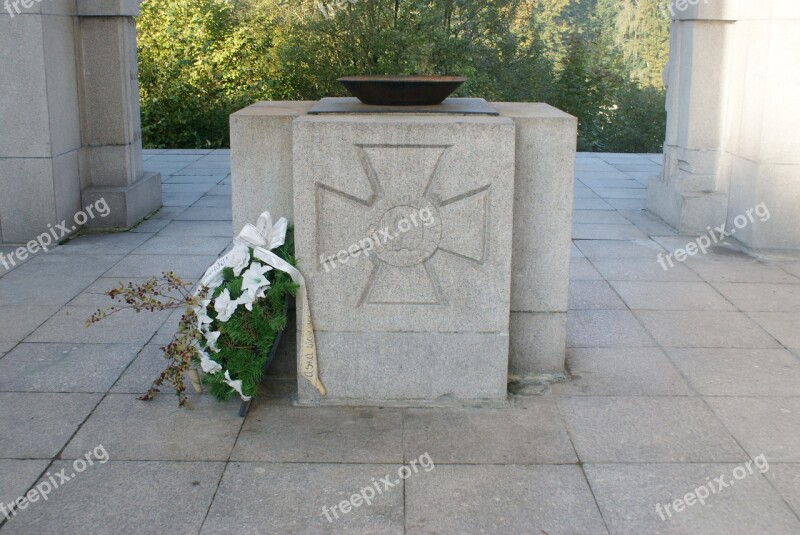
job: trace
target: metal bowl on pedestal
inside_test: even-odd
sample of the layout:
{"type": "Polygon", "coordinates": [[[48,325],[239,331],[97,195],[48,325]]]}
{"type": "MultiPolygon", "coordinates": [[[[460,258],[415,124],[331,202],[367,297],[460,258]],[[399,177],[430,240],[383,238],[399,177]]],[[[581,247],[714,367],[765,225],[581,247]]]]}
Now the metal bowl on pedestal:
{"type": "Polygon", "coordinates": [[[365,75],[344,77],[337,79],[351,94],[359,99],[363,104],[390,106],[417,106],[436,105],[440,104],[464,82],[465,78],[454,76],[399,76],[365,75]]]}

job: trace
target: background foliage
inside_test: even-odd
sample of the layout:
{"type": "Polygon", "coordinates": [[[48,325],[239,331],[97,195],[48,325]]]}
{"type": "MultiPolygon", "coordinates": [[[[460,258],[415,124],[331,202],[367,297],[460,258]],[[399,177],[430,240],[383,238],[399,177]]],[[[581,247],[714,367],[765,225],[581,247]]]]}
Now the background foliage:
{"type": "Polygon", "coordinates": [[[319,0],[144,0],[138,25],[143,134],[145,146],[152,148],[227,147],[229,114],[258,100],[310,100],[346,94],[335,79],[348,74],[455,74],[469,79],[456,95],[477,96],[496,101],[540,101],[552,104],[579,117],[579,150],[618,152],[660,152],[665,128],[664,91],[661,75],[668,55],[668,22],[656,0],[339,0],[320,8],[319,0]]]}

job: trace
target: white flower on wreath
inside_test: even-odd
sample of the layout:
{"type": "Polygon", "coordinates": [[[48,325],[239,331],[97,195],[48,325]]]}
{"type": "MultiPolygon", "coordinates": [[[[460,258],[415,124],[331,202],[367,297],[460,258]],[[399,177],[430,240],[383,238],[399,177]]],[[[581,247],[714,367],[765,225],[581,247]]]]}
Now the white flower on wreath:
{"type": "Polygon", "coordinates": [[[212,374],[222,370],[222,366],[218,363],[210,358],[204,351],[201,350],[199,351],[201,368],[205,373],[212,374]]]}
{"type": "Polygon", "coordinates": [[[239,303],[237,300],[233,300],[227,287],[215,300],[214,304],[214,308],[217,313],[217,320],[221,322],[227,322],[234,313],[239,303]]]}
{"type": "Polygon", "coordinates": [[[232,380],[232,379],[228,370],[226,370],[224,383],[231,387],[233,389],[239,394],[243,401],[247,401],[252,398],[244,395],[242,390],[243,384],[241,380],[232,380]]]}
{"type": "Polygon", "coordinates": [[[212,323],[214,321],[209,317],[207,312],[207,308],[211,301],[209,300],[202,300],[199,304],[195,311],[197,316],[198,324],[198,329],[203,330],[205,326],[212,323]]]}
{"type": "Polygon", "coordinates": [[[217,341],[219,338],[221,333],[218,331],[210,331],[203,334],[206,340],[208,348],[215,352],[220,352],[216,345],[217,341]]]}
{"type": "Polygon", "coordinates": [[[248,247],[240,244],[236,244],[228,255],[226,264],[233,269],[234,275],[238,277],[242,272],[250,263],[250,255],[248,247]]]}
{"type": "Polygon", "coordinates": [[[269,287],[270,283],[266,275],[267,272],[271,271],[272,267],[258,262],[253,262],[249,269],[243,273],[242,294],[239,299],[239,303],[244,304],[247,310],[251,311],[253,302],[258,298],[264,297],[266,292],[266,288],[269,287]]]}

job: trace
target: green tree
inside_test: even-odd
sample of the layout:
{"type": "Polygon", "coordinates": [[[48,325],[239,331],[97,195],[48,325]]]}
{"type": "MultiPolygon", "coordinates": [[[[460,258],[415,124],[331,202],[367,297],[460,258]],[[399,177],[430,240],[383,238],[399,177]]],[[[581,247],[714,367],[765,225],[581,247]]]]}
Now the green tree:
{"type": "Polygon", "coordinates": [[[139,22],[140,77],[144,143],[150,147],[216,147],[228,144],[228,114],[257,100],[315,99],[346,94],[335,79],[348,74],[455,74],[467,77],[457,96],[480,96],[495,101],[546,101],[576,115],[581,119],[579,145],[582,150],[660,150],[654,132],[663,131],[663,95],[657,83],[666,57],[667,25],[654,0],[348,0],[169,0],[165,3],[145,0],[139,22]]]}
{"type": "Polygon", "coordinates": [[[242,22],[235,3],[225,0],[174,0],[167,2],[148,0],[142,3],[138,27],[139,75],[144,143],[151,147],[208,147],[225,146],[228,142],[228,115],[250,101],[269,87],[267,53],[271,46],[271,28],[267,18],[251,16],[242,22]]]}

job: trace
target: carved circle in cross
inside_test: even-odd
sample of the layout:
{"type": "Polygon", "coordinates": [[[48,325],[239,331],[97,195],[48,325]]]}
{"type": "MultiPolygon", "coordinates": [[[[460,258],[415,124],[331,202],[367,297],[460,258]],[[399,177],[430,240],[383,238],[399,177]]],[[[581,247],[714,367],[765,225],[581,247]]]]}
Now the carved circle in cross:
{"type": "Polygon", "coordinates": [[[422,197],[406,197],[398,200],[382,199],[373,205],[366,219],[368,222],[367,235],[379,237],[374,251],[377,257],[387,264],[398,267],[409,267],[423,263],[435,253],[439,246],[442,234],[442,224],[437,207],[427,199],[422,197]]]}

